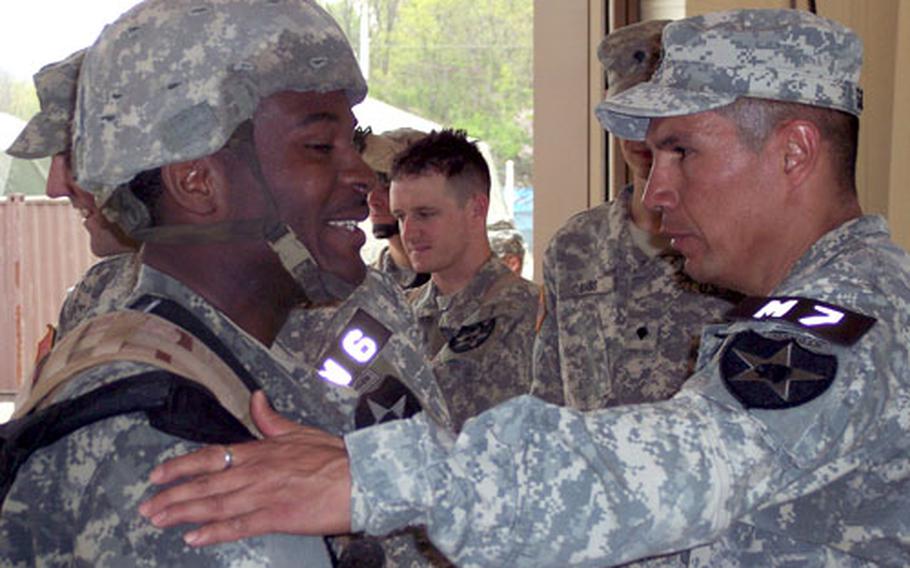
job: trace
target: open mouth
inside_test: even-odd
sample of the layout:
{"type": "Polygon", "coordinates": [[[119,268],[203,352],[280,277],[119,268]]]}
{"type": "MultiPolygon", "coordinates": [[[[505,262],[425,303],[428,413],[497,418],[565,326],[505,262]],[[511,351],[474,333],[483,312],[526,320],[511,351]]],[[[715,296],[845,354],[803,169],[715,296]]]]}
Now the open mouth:
{"type": "Polygon", "coordinates": [[[358,230],[358,222],[355,220],[331,220],[326,223],[333,227],[339,228],[352,232],[358,230]]]}

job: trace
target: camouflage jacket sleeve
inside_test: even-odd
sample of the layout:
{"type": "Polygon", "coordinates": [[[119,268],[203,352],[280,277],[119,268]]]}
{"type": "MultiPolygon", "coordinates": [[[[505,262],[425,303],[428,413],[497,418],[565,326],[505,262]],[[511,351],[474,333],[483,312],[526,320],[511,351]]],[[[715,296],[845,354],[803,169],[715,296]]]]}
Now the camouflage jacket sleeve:
{"type": "Polygon", "coordinates": [[[52,445],[37,451],[19,471],[0,513],[0,557],[2,566],[90,566],[94,567],[149,566],[242,566],[246,567],[299,566],[330,566],[322,538],[270,536],[206,548],[191,549],[181,541],[187,526],[164,530],[156,529],[137,513],[138,504],[155,493],[147,480],[151,469],[163,460],[198,449],[199,445],[163,433],[151,427],[142,413],[122,415],[86,426],[52,445]]]}
{"type": "Polygon", "coordinates": [[[533,349],[531,394],[554,404],[565,405],[565,399],[561,374],[559,343],[559,331],[557,323],[557,292],[558,280],[554,272],[557,270],[554,259],[553,240],[545,253],[543,264],[543,277],[544,283],[541,299],[543,305],[539,307],[538,319],[542,317],[535,338],[533,349]]]}
{"type": "Polygon", "coordinates": [[[468,422],[454,444],[424,421],[403,421],[355,433],[346,438],[352,473],[353,528],[380,533],[408,523],[425,524],[434,543],[460,566],[603,566],[676,550],[713,548],[699,566],[740,565],[831,565],[822,559],[846,553],[852,566],[863,562],[906,565],[906,508],[910,359],[907,332],[910,327],[910,261],[875,223],[857,221],[831,233],[801,260],[776,295],[803,298],[795,319],[784,317],[795,302],[775,297],[733,323],[706,328],[695,373],[676,396],[668,401],[586,412],[556,407],[527,396],[512,400],[468,422]],[[851,311],[877,320],[849,342],[826,333],[853,327],[851,311]]]}
{"type": "MultiPolygon", "coordinates": [[[[522,566],[605,565],[692,547],[713,540],[753,509],[807,494],[857,467],[855,452],[871,450],[887,433],[874,419],[882,404],[882,384],[861,378],[873,366],[867,344],[860,355],[824,346],[838,362],[836,379],[827,392],[808,403],[783,411],[745,411],[720,382],[717,359],[730,337],[725,329],[712,344],[716,350],[680,395],[667,402],[583,413],[522,397],[502,405],[469,422],[451,450],[427,424],[409,421],[351,435],[347,438],[354,483],[352,504],[355,528],[379,533],[404,523],[426,524],[432,541],[460,566],[518,565],[522,566]]],[[[759,326],[762,332],[796,339],[789,329],[759,326]]]]}

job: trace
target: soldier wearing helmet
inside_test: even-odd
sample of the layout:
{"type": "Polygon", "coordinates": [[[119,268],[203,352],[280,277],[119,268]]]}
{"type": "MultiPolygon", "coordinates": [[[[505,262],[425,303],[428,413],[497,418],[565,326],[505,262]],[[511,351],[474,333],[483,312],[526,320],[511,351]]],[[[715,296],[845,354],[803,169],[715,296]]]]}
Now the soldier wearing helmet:
{"type": "MultiPolygon", "coordinates": [[[[358,253],[364,237],[355,224],[367,216],[366,194],[373,178],[353,142],[355,120],[350,107],[364,98],[367,88],[345,37],[330,16],[311,1],[250,3],[244,0],[147,0],[107,27],[82,59],[72,137],[74,180],[125,233],[143,242],[136,284],[119,309],[79,324],[51,353],[4,434],[4,470],[0,554],[11,563],[60,562],[103,566],[134,565],[147,559],[163,565],[329,566],[332,552],[323,539],[267,537],[208,551],[186,548],[177,530],[149,531],[134,511],[149,485],[144,480],[153,463],[208,443],[223,444],[224,467],[233,465],[230,444],[261,434],[249,415],[250,392],[261,389],[286,417],[337,432],[426,411],[444,424],[449,421],[430,370],[414,363],[417,350],[396,335],[395,323],[356,309],[336,343],[324,341],[322,357],[312,366],[279,354],[273,344],[297,306],[346,299],[368,275],[358,253]],[[26,446],[31,457],[26,462],[17,452],[26,446]]],[[[371,304],[394,307],[398,293],[391,281],[371,279],[371,304]]]]}
{"type": "Polygon", "coordinates": [[[29,159],[51,157],[51,163],[45,192],[49,198],[66,197],[83,218],[92,253],[104,259],[92,267],[67,294],[54,334],[58,340],[87,317],[112,310],[128,294],[135,282],[138,265],[133,254],[138,247],[138,243],[126,235],[122,229],[103,215],[95,202],[93,195],[75,183],[71,166],[71,127],[75,106],[77,80],[85,51],[83,48],[62,60],[45,66],[34,77],[35,88],[42,108],[27,124],[7,152],[13,156],[29,159]]]}
{"type": "Polygon", "coordinates": [[[487,229],[492,252],[498,258],[516,274],[521,275],[525,251],[524,239],[512,221],[504,219],[488,225],[487,229]]]}

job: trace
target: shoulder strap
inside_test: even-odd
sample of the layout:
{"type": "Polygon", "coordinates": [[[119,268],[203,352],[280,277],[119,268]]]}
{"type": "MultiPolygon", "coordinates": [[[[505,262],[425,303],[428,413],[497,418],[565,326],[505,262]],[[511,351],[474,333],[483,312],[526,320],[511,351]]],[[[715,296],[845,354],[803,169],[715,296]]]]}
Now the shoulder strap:
{"type": "Polygon", "coordinates": [[[37,450],[50,445],[78,429],[107,418],[139,411],[145,412],[152,426],[167,433],[199,443],[232,444],[254,439],[246,427],[222,406],[220,402],[205,388],[195,381],[164,371],[152,371],[123,379],[100,387],[80,396],[57,403],[0,426],[0,503],[2,503],[20,466],[37,450]]]}
{"type": "Polygon", "coordinates": [[[151,301],[142,306],[159,314],[129,310],[109,313],[87,321],[69,333],[50,355],[32,382],[32,389],[17,406],[13,418],[18,418],[47,405],[56,391],[77,373],[104,363],[123,361],[147,363],[166,371],[195,381],[209,390],[224,407],[254,433],[259,434],[249,415],[249,401],[252,390],[259,388],[255,380],[220,341],[190,313],[173,302],[155,298],[151,301]],[[164,317],[179,319],[181,323],[175,323],[164,317]]]}

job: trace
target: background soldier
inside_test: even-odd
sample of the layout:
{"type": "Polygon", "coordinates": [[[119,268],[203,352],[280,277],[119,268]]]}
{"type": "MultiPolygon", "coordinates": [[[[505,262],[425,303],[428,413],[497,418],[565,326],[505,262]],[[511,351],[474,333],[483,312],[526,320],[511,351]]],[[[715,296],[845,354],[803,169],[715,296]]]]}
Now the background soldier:
{"type": "Polygon", "coordinates": [[[363,140],[364,148],[362,154],[364,160],[376,173],[378,182],[370,192],[368,199],[373,234],[377,239],[386,240],[387,244],[380,252],[374,264],[375,268],[393,276],[403,289],[417,288],[429,280],[429,273],[414,273],[402,243],[398,222],[391,213],[389,205],[390,173],[395,156],[403,151],[414,142],[427,134],[411,128],[402,128],[380,134],[366,133],[363,140]]]}
{"type": "Polygon", "coordinates": [[[78,77],[85,50],[80,50],[63,60],[43,67],[33,78],[42,110],[31,119],[6,153],[25,159],[52,157],[46,188],[47,197],[67,197],[84,219],[84,226],[88,233],[93,254],[104,259],[89,270],[76,286],[69,290],[61,310],[56,331],[56,339],[61,338],[82,321],[94,315],[111,311],[127,296],[135,283],[138,266],[135,254],[138,244],[104,216],[96,204],[93,195],[78,186],[73,179],[70,143],[78,77]]]}
{"type": "Polygon", "coordinates": [[[534,284],[519,277],[492,255],[486,232],[490,179],[486,163],[474,144],[461,132],[445,130],[431,133],[397,156],[392,168],[391,209],[400,226],[405,249],[415,270],[432,274],[430,282],[409,292],[427,351],[432,358],[434,370],[457,429],[467,419],[504,400],[530,391],[530,357],[536,308],[537,289],[534,284]]]}
{"type": "MultiPolygon", "coordinates": [[[[534,394],[551,402],[589,410],[615,405],[663,400],[675,394],[693,369],[702,326],[717,321],[731,305],[732,294],[722,294],[717,288],[695,282],[683,272],[684,257],[672,249],[668,238],[659,234],[660,214],[645,208],[642,199],[651,166],[651,152],[643,141],[619,139],[619,146],[634,178],[615,200],[575,215],[556,233],[547,248],[543,262],[545,313],[534,348],[534,394]]],[[[660,36],[668,20],[659,20],[630,25],[610,33],[601,43],[597,53],[607,73],[608,97],[617,95],[650,78],[660,59],[660,36]]]]}
{"type": "Polygon", "coordinates": [[[516,274],[521,275],[522,271],[525,252],[524,240],[520,232],[510,220],[501,220],[487,226],[487,230],[493,254],[511,270],[516,274]]]}

